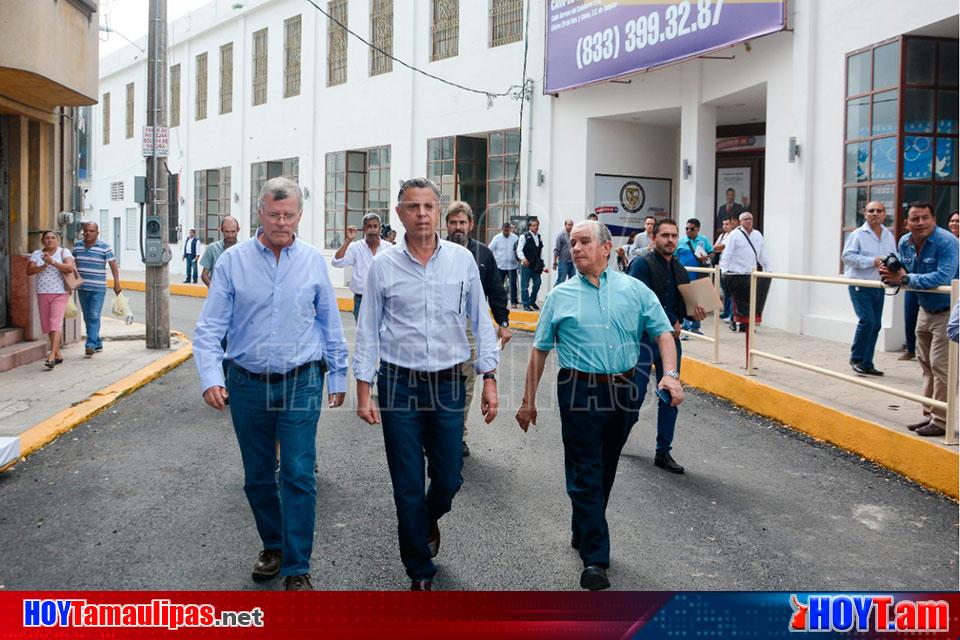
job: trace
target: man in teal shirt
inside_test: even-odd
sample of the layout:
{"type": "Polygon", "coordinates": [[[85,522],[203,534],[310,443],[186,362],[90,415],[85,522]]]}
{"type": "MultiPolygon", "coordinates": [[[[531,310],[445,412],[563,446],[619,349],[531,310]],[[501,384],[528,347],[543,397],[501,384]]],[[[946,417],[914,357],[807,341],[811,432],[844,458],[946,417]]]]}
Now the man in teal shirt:
{"type": "Polygon", "coordinates": [[[638,416],[642,395],[637,385],[647,379],[635,373],[644,332],[657,341],[666,371],[657,387],[668,394],[674,407],[683,401],[671,325],[655,294],[637,279],[607,268],[613,242],[609,230],[597,221],[585,221],[575,225],[570,237],[571,251],[578,274],[550,291],[540,315],[527,372],[523,399],[515,419],[524,431],[537,419],[536,393],[549,350],[557,348],[560,367],[557,386],[564,449],[566,485],[573,506],[571,545],[580,552],[584,567],[580,581],[581,587],[594,591],[610,587],[606,574],[610,553],[609,535],[605,513],[621,450],[638,416]]]}

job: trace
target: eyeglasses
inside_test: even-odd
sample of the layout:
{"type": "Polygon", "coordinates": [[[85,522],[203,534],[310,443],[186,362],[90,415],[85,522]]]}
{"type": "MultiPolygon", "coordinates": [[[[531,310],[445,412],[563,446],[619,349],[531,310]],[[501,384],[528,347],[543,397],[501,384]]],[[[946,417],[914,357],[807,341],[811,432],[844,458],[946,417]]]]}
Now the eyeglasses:
{"type": "Polygon", "coordinates": [[[264,215],[264,217],[275,223],[278,222],[291,222],[295,220],[299,213],[295,214],[287,214],[275,213],[271,212],[264,215]]]}
{"type": "Polygon", "coordinates": [[[865,210],[869,213],[876,212],[883,212],[886,210],[883,208],[870,208],[865,210]]]}

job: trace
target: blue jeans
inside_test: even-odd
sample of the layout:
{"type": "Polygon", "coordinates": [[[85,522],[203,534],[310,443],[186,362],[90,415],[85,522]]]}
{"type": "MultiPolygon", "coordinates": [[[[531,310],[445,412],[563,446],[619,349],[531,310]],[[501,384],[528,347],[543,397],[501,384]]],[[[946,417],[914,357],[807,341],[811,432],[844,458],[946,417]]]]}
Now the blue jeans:
{"type": "Polygon", "coordinates": [[[572,262],[558,262],[557,273],[557,279],[556,284],[560,284],[567,279],[573,278],[576,273],[575,264],[572,262]]]}
{"type": "Polygon", "coordinates": [[[518,282],[517,269],[506,270],[498,269],[501,283],[505,281],[509,278],[509,282],[510,302],[513,304],[518,304],[518,282]]]}
{"type": "Polygon", "coordinates": [[[98,349],[102,348],[102,341],[100,337],[101,314],[106,292],[105,288],[94,291],[78,290],[78,297],[82,312],[87,335],[85,346],[87,348],[98,349]]]}
{"type": "Polygon", "coordinates": [[[231,415],[243,462],[245,482],[244,487],[265,550],[283,550],[281,576],[309,574],[314,534],[317,490],[314,469],[316,457],[316,433],[323,393],[324,374],[315,364],[297,375],[276,383],[262,382],[234,365],[228,367],[226,386],[230,396],[231,415]],[[276,445],[279,441],[280,452],[280,483],[278,488],[276,473],[276,445]]]}
{"type": "MultiPolygon", "coordinates": [[[[650,374],[651,364],[655,369],[655,385],[659,384],[664,374],[664,368],[659,348],[656,342],[644,334],[640,346],[640,354],[637,366],[637,376],[641,389],[641,403],[645,395],[650,374]]],[[[657,421],[656,454],[662,454],[670,453],[678,414],[678,408],[662,402],[658,398],[657,421]]],[[[677,370],[679,373],[682,351],[680,339],[674,338],[674,342],[677,354],[677,370]]]]}
{"type": "Polygon", "coordinates": [[[696,320],[684,320],[682,323],[682,327],[684,330],[693,332],[695,331],[699,331],[701,327],[701,322],[696,320]]]}
{"type": "Polygon", "coordinates": [[[874,353],[877,340],[881,327],[884,298],[884,289],[849,286],[848,290],[855,313],[859,319],[851,349],[850,364],[858,364],[867,369],[872,369],[874,365],[874,353]]]}
{"type": "Polygon", "coordinates": [[[362,295],[358,294],[354,294],[353,299],[353,315],[356,321],[358,321],[359,312],[362,299],[362,295]]]}
{"type": "Polygon", "coordinates": [[[521,276],[521,301],[523,306],[528,306],[532,303],[536,303],[541,284],[541,270],[535,270],[520,266],[521,276]],[[531,280],[533,284],[532,292],[528,291],[531,280]]]}
{"type": "Polygon", "coordinates": [[[638,376],[625,383],[598,383],[594,380],[585,380],[572,377],[566,370],[560,370],[557,380],[557,394],[561,420],[566,484],[566,489],[572,505],[572,537],[578,544],[583,565],[609,566],[610,554],[609,532],[605,511],[613,485],[621,451],[637,419],[642,397],[637,386],[638,376]]]}
{"type": "Polygon", "coordinates": [[[911,291],[905,291],[904,296],[905,339],[907,351],[912,353],[916,353],[916,329],[919,310],[919,301],[915,292],[911,291]]]}
{"type": "Polygon", "coordinates": [[[415,580],[432,579],[437,570],[431,558],[427,542],[430,524],[451,510],[453,499],[462,485],[462,450],[465,388],[462,375],[450,380],[439,380],[431,376],[423,378],[419,374],[403,375],[386,366],[381,366],[378,375],[378,403],[381,413],[383,437],[397,514],[400,555],[408,576],[415,580]],[[425,487],[424,455],[427,461],[427,475],[430,479],[429,489],[425,487]]]}
{"type": "Polygon", "coordinates": [[[186,267],[187,269],[185,283],[191,282],[196,284],[198,276],[198,263],[196,255],[186,255],[186,267]]]}

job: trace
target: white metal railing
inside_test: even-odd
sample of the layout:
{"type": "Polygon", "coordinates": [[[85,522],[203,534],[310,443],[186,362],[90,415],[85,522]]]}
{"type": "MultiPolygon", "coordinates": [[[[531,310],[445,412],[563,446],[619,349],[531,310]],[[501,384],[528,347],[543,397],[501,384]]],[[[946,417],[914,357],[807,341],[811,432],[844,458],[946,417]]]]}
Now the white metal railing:
{"type": "MultiPolygon", "coordinates": [[[[945,444],[957,444],[957,410],[958,350],[956,342],[949,341],[948,385],[946,403],[914,393],[898,389],[788,358],[762,351],[754,348],[756,308],[757,304],[757,282],[759,278],[788,280],[884,289],[885,285],[878,281],[767,272],[763,272],[754,270],[751,275],[750,288],[750,301],[746,342],[746,375],[756,375],[753,361],[755,356],[795,367],[923,404],[929,407],[946,410],[946,421],[944,439],[945,444]]],[[[950,286],[941,286],[934,289],[923,289],[903,288],[905,290],[929,293],[933,292],[950,294],[950,309],[956,304],[958,297],[958,280],[953,280],[950,286]]]]}
{"type": "MultiPolygon", "coordinates": [[[[680,331],[683,335],[700,340],[713,343],[713,363],[720,363],[720,327],[722,322],[719,316],[723,310],[723,303],[713,312],[713,333],[712,337],[684,330],[680,331]]],[[[686,271],[706,274],[710,275],[713,281],[714,287],[718,297],[720,296],[720,273],[718,268],[712,267],[686,267],[686,271]]]]}

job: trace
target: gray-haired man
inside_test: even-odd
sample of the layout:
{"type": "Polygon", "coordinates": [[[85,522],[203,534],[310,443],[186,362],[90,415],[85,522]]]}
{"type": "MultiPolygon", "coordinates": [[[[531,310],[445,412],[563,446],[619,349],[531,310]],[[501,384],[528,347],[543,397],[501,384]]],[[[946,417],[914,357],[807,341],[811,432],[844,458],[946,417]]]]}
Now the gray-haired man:
{"type": "Polygon", "coordinates": [[[375,213],[369,212],[362,218],[363,242],[354,242],[358,229],[353,225],[346,227],[345,240],[337,251],[331,263],[333,267],[342,268],[348,265],[354,267],[349,287],[354,296],[353,313],[355,320],[358,319],[367,273],[374,258],[382,248],[392,246],[391,242],[380,237],[381,225],[381,218],[375,213]]]}

